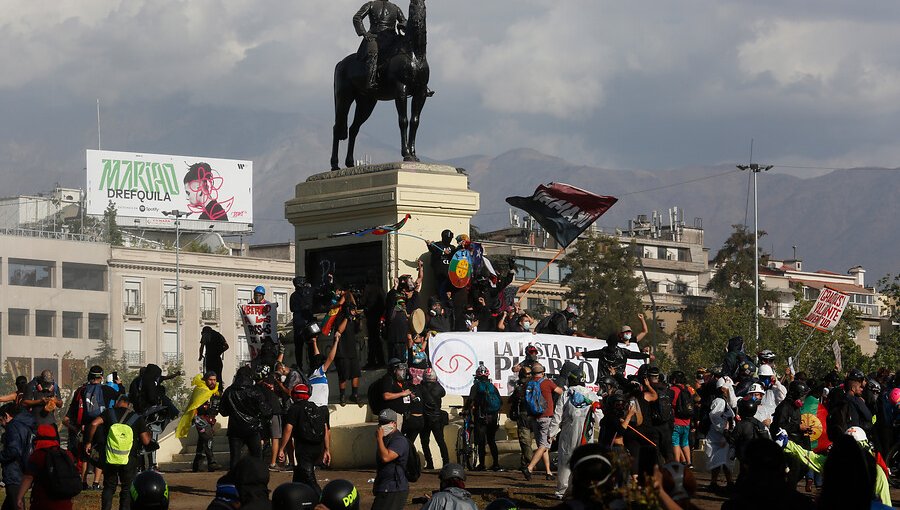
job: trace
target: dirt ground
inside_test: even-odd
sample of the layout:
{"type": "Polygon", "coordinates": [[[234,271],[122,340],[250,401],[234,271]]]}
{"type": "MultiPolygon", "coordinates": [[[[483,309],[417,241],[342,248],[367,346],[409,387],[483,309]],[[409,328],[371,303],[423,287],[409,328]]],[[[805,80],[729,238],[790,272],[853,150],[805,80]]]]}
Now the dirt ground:
{"type": "MultiPolygon", "coordinates": [[[[468,473],[467,486],[480,508],[484,508],[487,503],[499,497],[506,497],[518,503],[520,508],[550,508],[559,503],[553,496],[556,481],[548,481],[537,475],[528,483],[518,471],[494,473],[468,473]]],[[[188,473],[164,473],[170,487],[171,510],[205,510],[214,495],[216,481],[223,473],[188,473]]],[[[373,498],[369,481],[374,475],[374,470],[335,471],[319,470],[319,483],[324,486],[328,480],[344,478],[351,481],[360,489],[362,510],[370,508],[373,498]]],[[[413,484],[407,508],[419,508],[424,501],[423,496],[438,487],[437,472],[425,472],[419,481],[413,484]]],[[[693,501],[701,510],[719,509],[725,498],[700,490],[693,501]]],[[[90,491],[79,496],[76,501],[75,510],[96,510],[100,508],[99,492],[90,491]]],[[[278,472],[272,474],[270,485],[271,490],[292,478],[290,473],[278,472]]],[[[708,473],[697,473],[698,485],[704,488],[709,482],[708,473]]],[[[890,492],[895,502],[900,502],[900,491],[895,489],[890,492]]]]}

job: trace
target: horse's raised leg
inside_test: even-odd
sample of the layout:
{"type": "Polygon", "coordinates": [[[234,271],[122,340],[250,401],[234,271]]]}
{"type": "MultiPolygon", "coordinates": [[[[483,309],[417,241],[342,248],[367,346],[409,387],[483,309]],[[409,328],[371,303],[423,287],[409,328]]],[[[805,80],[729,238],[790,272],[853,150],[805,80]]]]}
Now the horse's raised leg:
{"type": "Polygon", "coordinates": [[[349,129],[348,148],[345,164],[348,168],[355,166],[355,162],[353,156],[355,148],[355,142],[360,128],[371,115],[377,102],[377,98],[367,97],[360,97],[356,99],[356,104],[353,121],[349,129]]]}
{"type": "Polygon", "coordinates": [[[405,87],[398,87],[398,89],[395,101],[398,116],[398,120],[401,136],[401,154],[404,160],[409,162],[408,129],[409,122],[408,117],[408,110],[405,87]]]}
{"type": "Polygon", "coordinates": [[[408,158],[412,161],[419,161],[416,154],[416,137],[418,126],[419,128],[420,115],[425,103],[427,97],[424,90],[423,90],[412,97],[412,107],[409,130],[408,148],[409,152],[408,158]]]}
{"type": "Polygon", "coordinates": [[[339,170],[339,144],[340,140],[347,139],[347,118],[352,100],[348,100],[335,96],[335,123],[333,129],[333,143],[331,161],[331,170],[339,170]]]}

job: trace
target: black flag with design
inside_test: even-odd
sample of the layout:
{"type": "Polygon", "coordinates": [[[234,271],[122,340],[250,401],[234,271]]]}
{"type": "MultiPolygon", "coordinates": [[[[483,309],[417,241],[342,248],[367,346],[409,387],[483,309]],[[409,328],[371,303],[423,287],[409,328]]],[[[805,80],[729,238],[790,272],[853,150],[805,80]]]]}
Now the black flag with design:
{"type": "Polygon", "coordinates": [[[528,213],[563,247],[567,247],[586,229],[619,200],[611,196],[600,196],[570,185],[561,183],[551,183],[547,185],[540,185],[531,197],[507,197],[506,202],[528,213]]]}

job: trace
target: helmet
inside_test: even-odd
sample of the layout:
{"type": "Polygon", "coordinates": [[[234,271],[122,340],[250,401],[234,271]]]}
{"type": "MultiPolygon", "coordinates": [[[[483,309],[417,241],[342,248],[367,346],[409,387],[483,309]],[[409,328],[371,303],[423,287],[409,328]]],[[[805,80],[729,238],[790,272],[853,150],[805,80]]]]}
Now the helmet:
{"type": "Polygon", "coordinates": [[[583,385],[586,381],[584,372],[579,369],[574,369],[569,372],[567,377],[569,386],[583,385]]]}
{"type": "Polygon", "coordinates": [[[303,383],[298,383],[292,388],[291,393],[291,398],[295,400],[308,400],[310,397],[310,389],[308,385],[303,383]]]}
{"type": "Polygon", "coordinates": [[[480,363],[476,370],[475,375],[477,377],[483,377],[487,378],[490,377],[490,373],[489,369],[485,366],[483,362],[480,362],[480,363]]]}
{"type": "Polygon", "coordinates": [[[538,353],[538,349],[536,346],[532,345],[528,345],[525,349],[526,356],[527,355],[537,355],[538,353]]]}
{"type": "Polygon", "coordinates": [[[285,483],[278,486],[272,493],[272,508],[290,509],[292,510],[299,509],[312,509],[318,502],[318,495],[315,489],[303,483],[285,483]]]}
{"type": "Polygon", "coordinates": [[[675,370],[677,371],[672,372],[669,378],[672,384],[682,384],[686,383],[686,376],[684,372],[679,370],[675,370]]]}
{"type": "Polygon", "coordinates": [[[738,370],[738,374],[744,376],[750,376],[752,373],[752,369],[750,364],[746,362],[739,364],[738,370]]]}
{"type": "Polygon", "coordinates": [[[389,368],[396,368],[397,366],[402,364],[402,361],[396,358],[392,358],[388,360],[387,364],[389,368]]]}
{"type": "Polygon", "coordinates": [[[861,427],[854,426],[846,429],[846,434],[854,438],[858,442],[864,442],[868,440],[866,433],[861,427]]]}
{"type": "Polygon", "coordinates": [[[795,380],[790,383],[787,394],[794,399],[799,399],[803,398],[808,394],[809,390],[808,386],[802,381],[795,380]]]}
{"type": "Polygon", "coordinates": [[[606,376],[600,381],[599,385],[609,391],[609,389],[617,389],[619,385],[617,380],[611,376],[606,376]]]}
{"type": "Polygon", "coordinates": [[[464,469],[462,465],[454,463],[450,463],[443,466],[440,472],[439,476],[440,480],[445,481],[452,479],[457,479],[465,482],[466,477],[464,469]]]}
{"type": "Polygon", "coordinates": [[[647,370],[647,375],[650,377],[659,377],[661,373],[659,367],[654,365],[650,365],[647,370]]]}
{"type": "Polygon", "coordinates": [[[254,290],[254,293],[263,294],[263,296],[266,292],[266,290],[264,286],[260,285],[258,286],[256,286],[254,290]]]}
{"type": "Polygon", "coordinates": [[[495,500],[486,506],[484,510],[517,510],[518,508],[516,503],[508,499],[504,498],[500,498],[495,500]]]}
{"type": "Polygon", "coordinates": [[[889,396],[889,400],[891,404],[896,406],[896,405],[900,404],[900,388],[895,388],[890,391],[889,396]]]}
{"type": "Polygon", "coordinates": [[[164,479],[158,472],[152,471],[144,471],[135,477],[130,487],[131,506],[136,510],[166,510],[169,506],[169,492],[168,487],[164,479]]]}
{"type": "Polygon", "coordinates": [[[867,388],[870,392],[875,393],[880,393],[882,389],[880,384],[874,379],[873,378],[869,378],[868,380],[867,378],[867,388]]]}
{"type": "Polygon", "coordinates": [[[771,377],[776,375],[771,365],[764,364],[759,367],[758,375],[761,377],[771,377]]]}
{"type": "MultiPolygon", "coordinates": [[[[321,496],[321,503],[330,510],[359,510],[359,494],[357,489],[352,482],[342,479],[338,479],[330,482],[323,488],[321,496]]],[[[277,508],[274,504],[272,508],[277,508]]]]}
{"type": "Polygon", "coordinates": [[[302,276],[297,276],[292,279],[293,286],[301,286],[305,284],[306,284],[306,278],[302,276]]]}
{"type": "Polygon", "coordinates": [[[748,399],[740,399],[738,402],[738,415],[743,418],[748,418],[754,416],[756,413],[758,408],[758,404],[756,401],[748,399]]]}
{"type": "Polygon", "coordinates": [[[762,385],[758,383],[753,383],[750,387],[747,392],[747,394],[756,393],[758,393],[765,394],[766,392],[762,385]]]}
{"type": "Polygon", "coordinates": [[[846,379],[856,381],[864,381],[865,377],[863,373],[858,369],[854,368],[849,371],[846,379]]]}
{"type": "Polygon", "coordinates": [[[758,353],[758,359],[762,362],[770,362],[775,359],[776,355],[773,351],[767,349],[758,353]]]}
{"type": "Polygon", "coordinates": [[[424,375],[424,380],[430,382],[437,382],[438,380],[437,376],[433,369],[429,368],[425,370],[424,375]]]}
{"type": "Polygon", "coordinates": [[[445,243],[449,243],[453,238],[453,233],[450,229],[446,229],[442,231],[441,236],[441,240],[445,243]]]}

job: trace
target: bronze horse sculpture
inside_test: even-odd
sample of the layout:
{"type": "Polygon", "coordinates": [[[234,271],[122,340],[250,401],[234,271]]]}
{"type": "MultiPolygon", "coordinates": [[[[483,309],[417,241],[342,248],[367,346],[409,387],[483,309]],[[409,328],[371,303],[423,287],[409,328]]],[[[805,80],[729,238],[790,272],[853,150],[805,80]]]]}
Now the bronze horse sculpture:
{"type": "Polygon", "coordinates": [[[367,74],[365,64],[355,53],[346,57],[336,65],[334,79],[335,122],[333,130],[332,170],[339,169],[339,141],[348,139],[346,166],[353,167],[355,141],[361,126],[370,116],[378,101],[395,101],[401,135],[401,151],[404,161],[419,161],[416,155],[415,144],[420,115],[429,94],[428,84],[430,71],[426,56],[426,11],[425,0],[410,0],[406,29],[400,40],[398,48],[391,56],[387,57],[375,90],[367,89],[367,74]],[[356,104],[353,121],[348,130],[347,120],[352,103],[356,104]],[[411,97],[411,117],[408,117],[407,97],[411,97]]]}

